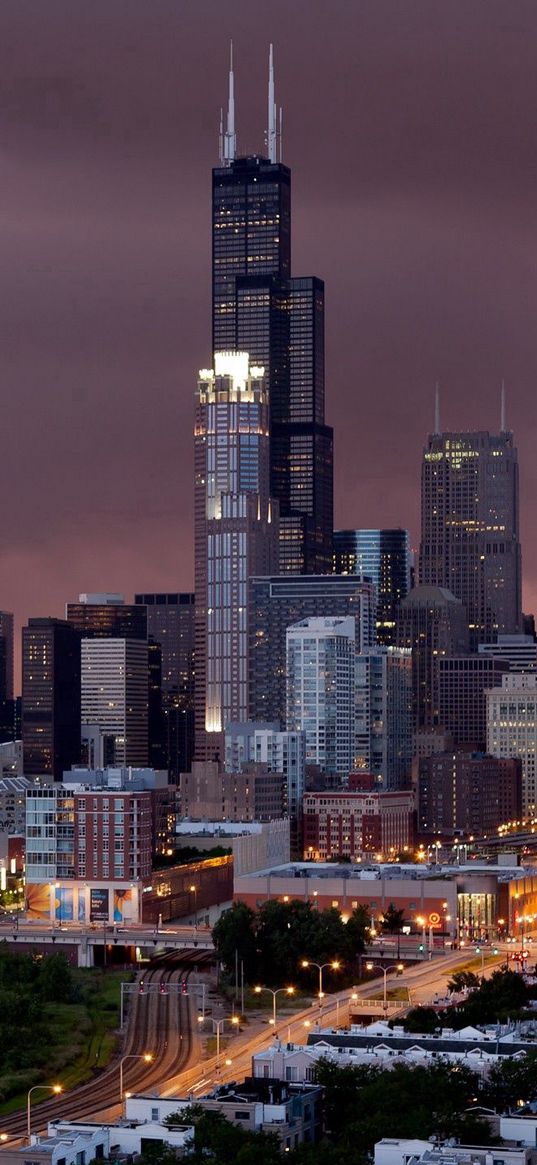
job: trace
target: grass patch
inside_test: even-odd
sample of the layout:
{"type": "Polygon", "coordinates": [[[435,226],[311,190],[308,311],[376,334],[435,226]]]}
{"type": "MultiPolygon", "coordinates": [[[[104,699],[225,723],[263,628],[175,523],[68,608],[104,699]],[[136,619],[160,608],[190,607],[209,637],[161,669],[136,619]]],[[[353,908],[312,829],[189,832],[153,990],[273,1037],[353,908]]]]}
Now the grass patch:
{"type": "Polygon", "coordinates": [[[89,1080],[95,1071],[107,1066],[117,1049],[121,984],[127,977],[124,971],[116,970],[104,973],[100,970],[76,969],[73,973],[73,1002],[48,1004],[43,1007],[43,1019],[50,1033],[50,1040],[45,1048],[37,1048],[32,1069],[0,1076],[0,1093],[16,1093],[0,1104],[0,1114],[7,1115],[25,1106],[27,1090],[36,1083],[60,1083],[66,1092],[89,1080]]]}

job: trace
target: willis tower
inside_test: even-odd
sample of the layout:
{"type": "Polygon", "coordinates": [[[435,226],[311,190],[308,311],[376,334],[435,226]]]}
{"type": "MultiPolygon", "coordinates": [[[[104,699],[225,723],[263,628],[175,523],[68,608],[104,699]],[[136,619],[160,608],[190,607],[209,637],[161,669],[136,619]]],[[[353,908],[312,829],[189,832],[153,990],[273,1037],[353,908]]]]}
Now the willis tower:
{"type": "Polygon", "coordinates": [[[324,574],[332,571],[333,493],[333,430],[324,423],[324,282],[314,277],[291,277],[291,172],[281,161],[281,109],[278,134],[271,45],[269,59],[267,157],[258,155],[238,156],[236,146],[233,62],[229,74],[229,96],[226,131],[220,127],[220,164],[213,172],[212,199],[212,248],[213,351],[248,351],[251,364],[264,367],[269,397],[270,455],[270,495],[279,502],[280,522],[279,571],[296,574],[324,574]]]}

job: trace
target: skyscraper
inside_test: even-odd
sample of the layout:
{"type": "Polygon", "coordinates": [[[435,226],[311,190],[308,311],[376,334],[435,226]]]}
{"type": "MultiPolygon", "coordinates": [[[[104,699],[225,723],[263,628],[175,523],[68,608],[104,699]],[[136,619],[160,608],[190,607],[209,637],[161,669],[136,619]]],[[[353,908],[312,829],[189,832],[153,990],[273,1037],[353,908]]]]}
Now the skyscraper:
{"type": "Polygon", "coordinates": [[[31,618],[22,633],[22,678],[23,708],[22,729],[25,775],[48,775],[61,782],[64,770],[80,761],[81,741],[80,681],[81,669],[81,637],[77,630],[65,621],[51,618],[31,618]]]}
{"type": "Polygon", "coordinates": [[[81,719],[83,725],[97,725],[102,735],[114,737],[114,765],[125,765],[146,766],[148,761],[148,641],[134,638],[97,637],[81,639],[81,719]]]}
{"type": "Polygon", "coordinates": [[[377,595],[376,639],[379,644],[394,646],[396,641],[396,609],[399,602],[404,599],[410,588],[410,555],[409,534],[406,529],[390,529],[334,530],[334,551],[333,556],[334,572],[338,574],[363,576],[370,579],[375,584],[377,595]]]}
{"type": "Polygon", "coordinates": [[[422,463],[421,538],[419,574],[421,584],[449,589],[466,606],[472,651],[481,642],[493,642],[498,634],[513,634],[522,630],[521,597],[521,554],[519,538],[519,494],[517,453],[512,433],[506,430],[502,407],[502,431],[496,435],[485,431],[452,433],[440,432],[437,408],[436,432],[429,436],[422,463]]]}
{"type": "Polygon", "coordinates": [[[201,370],[198,388],[195,433],[195,573],[196,601],[196,751],[199,759],[222,750],[222,735],[228,722],[248,719],[248,665],[249,617],[248,588],[250,576],[273,569],[278,561],[278,503],[272,500],[269,492],[270,472],[268,395],[262,367],[250,367],[247,352],[216,352],[214,370],[201,370]]]}
{"type": "Polygon", "coordinates": [[[15,709],[13,683],[14,646],[13,633],[13,613],[0,611],[0,733],[2,742],[15,739],[15,709]]]}
{"type": "Polygon", "coordinates": [[[195,595],[190,592],[174,592],[170,593],[141,593],[135,595],[135,604],[146,606],[148,636],[160,645],[162,654],[161,672],[162,712],[164,727],[165,764],[171,776],[176,779],[181,771],[189,771],[194,752],[194,630],[195,595]]]}
{"type": "Polygon", "coordinates": [[[381,779],[386,790],[409,788],[413,750],[412,657],[409,649],[377,645],[356,656],[356,766],[381,779]]]}
{"type": "Polygon", "coordinates": [[[323,573],[331,571],[333,512],[333,433],[324,421],[324,285],[318,278],[291,278],[291,172],[277,157],[276,112],[274,102],[274,74],[270,49],[267,155],[238,156],[235,127],[234,74],[230,68],[227,130],[221,133],[220,164],[213,172],[212,203],[213,249],[212,278],[213,308],[213,351],[248,351],[251,364],[264,367],[270,403],[270,492],[280,503],[281,569],[293,573],[323,573]]]}
{"type": "Polygon", "coordinates": [[[354,767],[355,701],[355,628],[353,617],[305,619],[287,629],[287,726],[290,731],[301,731],[305,733],[305,762],[317,765],[324,773],[346,779],[354,767]]]}
{"type": "Polygon", "coordinates": [[[510,673],[503,675],[501,686],[486,691],[487,713],[487,751],[494,756],[502,758],[519,757],[522,763],[522,813],[526,816],[536,817],[537,809],[537,675],[533,673],[510,673]]]}
{"type": "Polygon", "coordinates": [[[250,719],[254,721],[273,721],[284,727],[286,721],[286,633],[289,626],[307,618],[338,617],[353,616],[355,625],[356,651],[361,652],[373,646],[375,639],[375,592],[373,584],[352,576],[346,577],[331,574],[322,576],[294,576],[256,577],[251,579],[250,594],[249,643],[250,719]]]}
{"type": "MultiPolygon", "coordinates": [[[[120,765],[148,765],[148,711],[150,696],[152,711],[155,706],[154,678],[155,651],[151,657],[152,666],[151,673],[149,666],[146,607],[140,604],[125,604],[122,594],[84,594],[79,596],[79,603],[67,603],[67,620],[82,634],[81,709],[82,724],[98,726],[100,734],[113,740],[113,763],[120,765]]],[[[160,736],[161,727],[159,723],[155,730],[160,736]]]]}
{"type": "Polygon", "coordinates": [[[398,646],[412,648],[413,700],[415,732],[425,728],[431,728],[439,724],[438,660],[446,656],[465,655],[468,649],[468,633],[465,608],[450,592],[440,587],[419,586],[412,589],[399,606],[397,616],[397,634],[398,646]]]}

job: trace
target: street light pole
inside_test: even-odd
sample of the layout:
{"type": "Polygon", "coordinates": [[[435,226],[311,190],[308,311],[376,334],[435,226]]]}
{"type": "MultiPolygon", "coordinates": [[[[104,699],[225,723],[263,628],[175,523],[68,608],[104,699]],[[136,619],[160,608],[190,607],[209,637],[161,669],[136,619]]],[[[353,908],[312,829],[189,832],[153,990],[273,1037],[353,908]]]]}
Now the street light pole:
{"type": "Polygon", "coordinates": [[[268,987],[255,986],[254,991],[257,995],[263,992],[267,992],[273,995],[273,1014],[272,1023],[275,1029],[276,1027],[277,1014],[276,1007],[276,1003],[277,995],[281,993],[285,993],[289,995],[293,995],[296,988],[292,987],[281,988],[275,990],[268,987]]]}
{"type": "MultiPolygon", "coordinates": [[[[210,1017],[213,1027],[213,1032],[216,1032],[216,1070],[219,1071],[220,1063],[220,1033],[223,1028],[227,1018],[225,1016],[218,1019],[210,1017]]],[[[240,1021],[238,1016],[229,1017],[229,1022],[236,1027],[240,1021]]],[[[203,1024],[206,1016],[198,1016],[198,1023],[203,1024]]]]}
{"type": "Polygon", "coordinates": [[[150,1053],[145,1053],[143,1054],[129,1054],[122,1057],[119,1064],[119,1082],[120,1102],[123,1103],[123,1066],[126,1061],[133,1059],[141,1059],[148,1063],[153,1060],[153,1055],[150,1053]]]}
{"type": "Polygon", "coordinates": [[[38,1090],[49,1091],[58,1094],[63,1090],[61,1085],[48,1086],[37,1084],[30,1088],[27,1094],[27,1132],[28,1144],[31,1144],[31,1097],[32,1093],[38,1090]]]}
{"type": "Polygon", "coordinates": [[[198,917],[197,919],[197,886],[193,883],[189,888],[190,892],[194,893],[194,925],[197,930],[198,917]]]}
{"type": "Polygon", "coordinates": [[[304,969],[312,966],[318,969],[319,973],[319,1006],[322,1006],[323,992],[323,983],[322,978],[323,970],[328,967],[332,968],[334,970],[340,969],[340,965],[339,961],[335,960],[320,964],[311,960],[304,959],[301,964],[304,969]]]}
{"type": "Polygon", "coordinates": [[[381,964],[370,962],[366,964],[366,970],[372,970],[376,967],[381,970],[383,977],[383,1010],[386,1014],[387,1008],[387,975],[389,971],[394,970],[401,972],[404,970],[404,965],[400,963],[395,964],[385,967],[381,964]]]}

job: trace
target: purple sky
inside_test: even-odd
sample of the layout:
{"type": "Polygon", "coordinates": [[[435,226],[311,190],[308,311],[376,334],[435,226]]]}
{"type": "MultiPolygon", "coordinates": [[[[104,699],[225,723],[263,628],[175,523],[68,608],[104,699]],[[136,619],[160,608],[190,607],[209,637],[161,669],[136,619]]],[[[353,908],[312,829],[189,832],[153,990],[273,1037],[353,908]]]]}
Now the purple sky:
{"type": "Polygon", "coordinates": [[[537,551],[532,542],[532,513],[537,491],[535,392],[536,377],[537,9],[534,0],[405,0],[89,0],[3,0],[0,10],[0,318],[3,407],[0,606],[18,615],[62,614],[64,601],[82,590],[190,589],[192,582],[192,418],[196,371],[210,360],[210,169],[217,159],[217,112],[225,99],[228,41],[234,37],[239,148],[251,152],[264,146],[267,43],[274,40],[278,99],[284,106],[284,157],[293,170],[293,272],[324,277],[327,302],[327,418],[336,430],[336,522],[342,526],[408,525],[417,542],[421,445],[432,420],[435,379],[442,383],[442,426],[498,428],[501,378],[508,385],[508,418],[518,440],[522,470],[525,607],[537,606],[537,551]]]}

